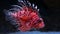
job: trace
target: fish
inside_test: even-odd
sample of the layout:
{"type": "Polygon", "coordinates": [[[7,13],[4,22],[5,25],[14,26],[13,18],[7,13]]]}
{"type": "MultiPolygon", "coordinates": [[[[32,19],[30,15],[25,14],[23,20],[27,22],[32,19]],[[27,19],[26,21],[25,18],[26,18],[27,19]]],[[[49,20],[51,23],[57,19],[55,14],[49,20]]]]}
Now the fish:
{"type": "Polygon", "coordinates": [[[18,4],[16,5],[11,5],[11,8],[7,10],[5,10],[5,14],[6,18],[5,16],[6,20],[7,21],[8,21],[13,25],[15,25],[15,26],[17,29],[17,30],[25,32],[30,30],[33,29],[38,29],[46,27],[45,26],[43,19],[39,13],[40,8],[39,10],[38,7],[38,6],[33,3],[33,4],[26,0],[18,0],[18,4]],[[18,25],[16,25],[16,24],[17,24],[18,25]]]}

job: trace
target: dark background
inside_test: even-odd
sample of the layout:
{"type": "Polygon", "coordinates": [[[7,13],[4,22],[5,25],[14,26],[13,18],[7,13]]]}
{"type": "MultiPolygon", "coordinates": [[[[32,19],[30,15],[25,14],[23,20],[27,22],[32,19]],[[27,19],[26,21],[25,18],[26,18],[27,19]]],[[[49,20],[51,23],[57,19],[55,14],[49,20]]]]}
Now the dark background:
{"type": "MultiPolygon", "coordinates": [[[[60,31],[60,1],[58,0],[28,0],[32,3],[34,3],[39,6],[37,7],[40,9],[40,13],[42,17],[43,18],[45,23],[45,27],[42,29],[39,30],[41,31],[45,31],[43,32],[50,31],[60,31]]],[[[13,31],[17,31],[15,29],[17,28],[13,28],[15,27],[9,23],[5,21],[5,16],[3,12],[3,9],[7,9],[11,6],[9,5],[17,4],[18,1],[16,0],[0,0],[0,32],[4,32],[13,31]]]]}

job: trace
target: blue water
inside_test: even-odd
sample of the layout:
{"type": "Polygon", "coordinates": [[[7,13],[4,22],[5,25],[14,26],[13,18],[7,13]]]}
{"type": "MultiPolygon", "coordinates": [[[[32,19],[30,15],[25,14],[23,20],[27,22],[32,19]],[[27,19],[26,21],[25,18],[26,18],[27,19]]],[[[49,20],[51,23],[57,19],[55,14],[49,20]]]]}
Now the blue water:
{"type": "Polygon", "coordinates": [[[30,32],[21,32],[9,33],[10,34],[60,34],[60,32],[41,32],[37,31],[34,31],[30,32]]]}

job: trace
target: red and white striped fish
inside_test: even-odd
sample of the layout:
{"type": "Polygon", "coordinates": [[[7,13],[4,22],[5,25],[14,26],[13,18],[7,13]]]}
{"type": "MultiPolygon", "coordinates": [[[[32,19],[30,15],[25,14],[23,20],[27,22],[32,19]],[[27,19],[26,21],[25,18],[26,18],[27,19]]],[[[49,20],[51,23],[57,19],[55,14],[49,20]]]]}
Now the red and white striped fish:
{"type": "Polygon", "coordinates": [[[12,25],[16,25],[17,26],[18,25],[18,28],[17,29],[21,31],[28,31],[31,30],[33,27],[34,29],[39,29],[44,27],[45,25],[43,19],[41,18],[41,15],[39,15],[39,9],[37,8],[37,6],[34,5],[34,4],[31,4],[29,1],[26,1],[26,0],[21,0],[18,2],[18,5],[12,5],[12,8],[9,9],[9,10],[6,11],[5,14],[6,14],[6,20],[11,22],[10,22],[12,25]],[[18,24],[16,25],[16,24],[18,24]]]}

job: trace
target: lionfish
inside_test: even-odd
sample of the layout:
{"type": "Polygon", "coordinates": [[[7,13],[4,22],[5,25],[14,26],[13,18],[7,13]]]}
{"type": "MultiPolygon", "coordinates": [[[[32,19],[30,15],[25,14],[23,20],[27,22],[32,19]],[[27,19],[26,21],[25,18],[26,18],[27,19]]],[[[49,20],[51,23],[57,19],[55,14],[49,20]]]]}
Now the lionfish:
{"type": "Polygon", "coordinates": [[[7,22],[8,20],[10,24],[11,23],[13,26],[14,24],[16,28],[17,26],[17,30],[22,31],[28,31],[32,29],[39,29],[44,27],[45,25],[43,20],[40,14],[39,15],[39,10],[36,5],[35,7],[35,4],[31,4],[30,2],[26,0],[17,0],[19,1],[18,4],[19,5],[11,5],[11,8],[5,11],[5,15],[7,17],[5,17],[7,22]]]}

